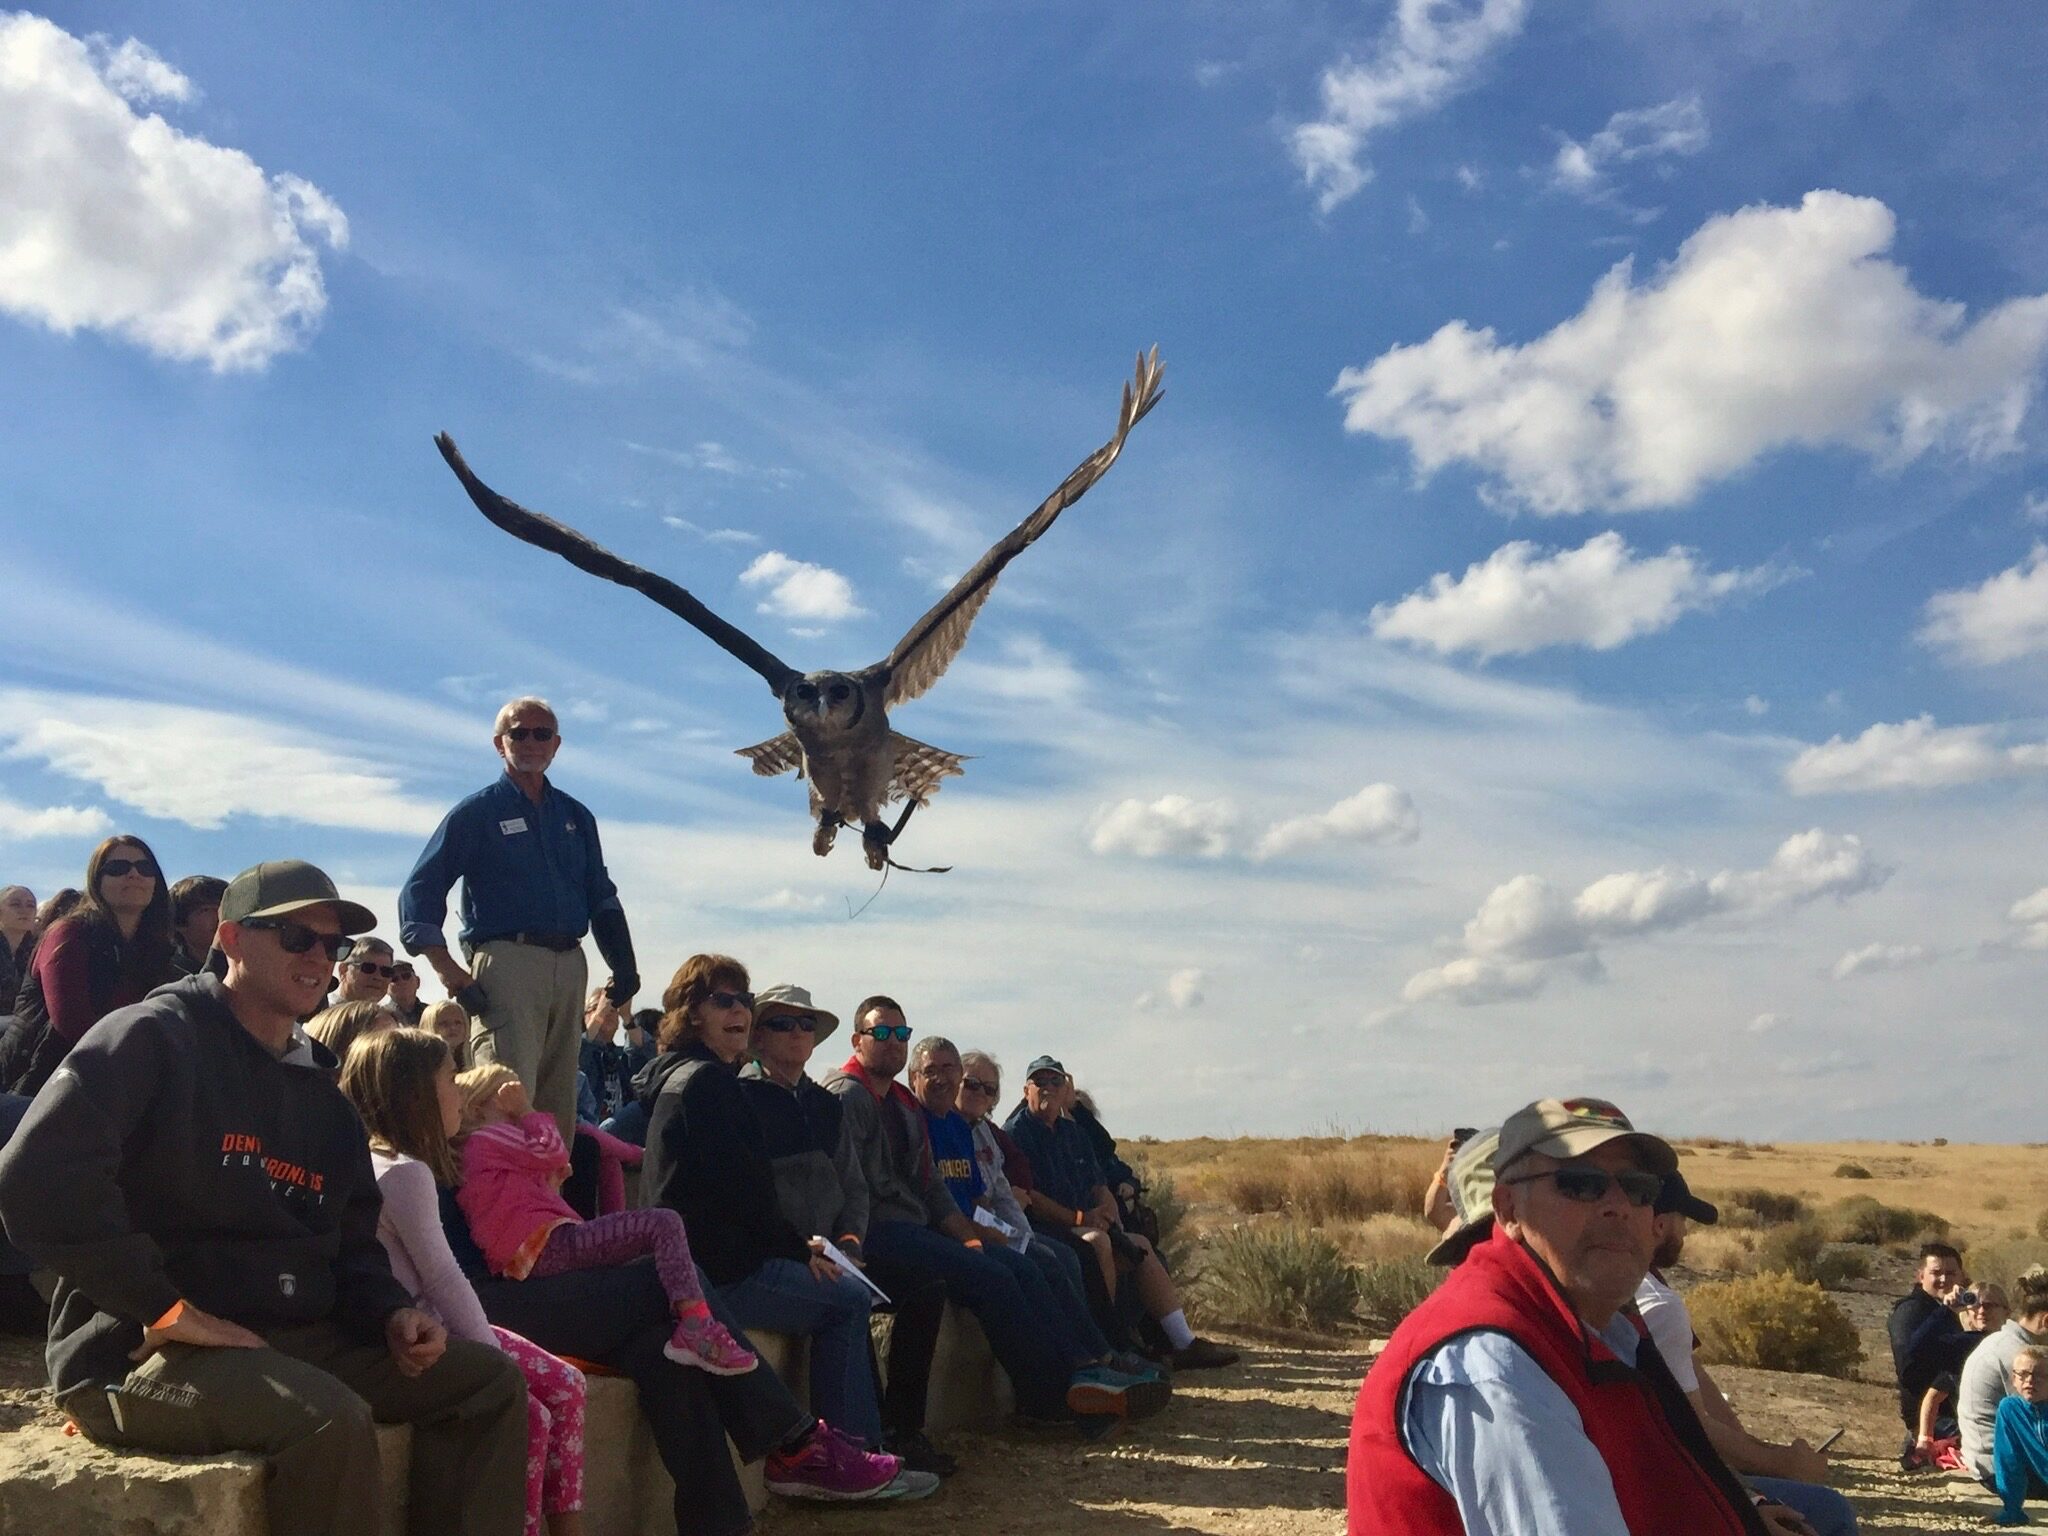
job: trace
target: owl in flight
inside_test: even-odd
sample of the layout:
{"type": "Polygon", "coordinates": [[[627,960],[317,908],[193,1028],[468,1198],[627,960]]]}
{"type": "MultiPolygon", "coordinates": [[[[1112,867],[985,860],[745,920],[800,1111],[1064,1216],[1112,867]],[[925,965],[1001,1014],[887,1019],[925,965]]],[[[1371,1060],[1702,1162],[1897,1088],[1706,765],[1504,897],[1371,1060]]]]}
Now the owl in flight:
{"type": "Polygon", "coordinates": [[[485,518],[515,537],[561,556],[587,572],[635,589],[690,623],[761,676],[780,702],[788,731],[739,751],[762,777],[793,770],[809,782],[815,854],[826,855],[841,825],[860,823],[867,864],[879,870],[889,862],[890,845],[915,807],[925,804],[944,778],[959,774],[964,758],[890,730],[887,709],[916,699],[936,683],[963,647],[972,624],[1005,566],[1040,536],[1112,466],[1133,426],[1160,400],[1163,371],[1155,349],[1139,356],[1134,378],[1124,386],[1115,435],[1079,465],[1042,504],[989,550],[903,637],[885,659],[856,671],[799,673],[668,579],[621,559],[564,524],[515,504],[490,489],[472,472],[448,434],[437,435],[436,445],[485,518]],[[908,803],[893,829],[882,821],[883,807],[900,799],[908,803]]]}

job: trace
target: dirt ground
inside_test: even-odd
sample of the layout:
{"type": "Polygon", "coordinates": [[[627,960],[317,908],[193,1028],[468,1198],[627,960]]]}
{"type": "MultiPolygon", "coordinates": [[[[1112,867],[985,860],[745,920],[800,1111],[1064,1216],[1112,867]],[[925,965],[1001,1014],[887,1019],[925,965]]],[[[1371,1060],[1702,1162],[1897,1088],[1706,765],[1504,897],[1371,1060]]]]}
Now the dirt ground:
{"type": "MultiPolygon", "coordinates": [[[[1337,1536],[1343,1525],[1343,1469],[1350,1410],[1366,1360],[1359,1353],[1237,1340],[1245,1360],[1232,1370],[1184,1375],[1168,1411],[1107,1445],[1083,1447],[1068,1439],[1016,1432],[950,1435],[946,1441],[964,1467],[925,1508],[941,1528],[967,1524],[983,1536],[1049,1536],[1082,1527],[1101,1536],[1149,1536],[1158,1532],[1254,1533],[1258,1536],[1337,1536]]],[[[1752,1427],[1767,1438],[1818,1437],[1846,1425],[1834,1479],[1856,1507],[1868,1536],[1983,1529],[1992,1501],[1967,1481],[1898,1473],[1895,1414],[1888,1386],[1724,1367],[1720,1381],[1752,1427]]],[[[901,1515],[883,1507],[808,1507],[776,1502],[763,1528],[793,1536],[901,1536],[901,1515]]],[[[0,1337],[0,1434],[53,1415],[42,1392],[40,1350],[33,1341],[0,1337]]]]}

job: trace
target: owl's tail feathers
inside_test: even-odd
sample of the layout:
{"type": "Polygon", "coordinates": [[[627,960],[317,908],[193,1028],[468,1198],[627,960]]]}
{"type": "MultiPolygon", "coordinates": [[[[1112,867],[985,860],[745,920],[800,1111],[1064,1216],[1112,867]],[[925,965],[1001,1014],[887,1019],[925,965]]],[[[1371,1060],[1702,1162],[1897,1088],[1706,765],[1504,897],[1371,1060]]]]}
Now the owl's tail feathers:
{"type": "Polygon", "coordinates": [[[748,758],[756,775],[770,777],[794,770],[799,778],[803,777],[803,751],[794,733],[786,732],[776,737],[746,748],[737,749],[736,754],[748,758]]]}
{"type": "Polygon", "coordinates": [[[887,800],[906,799],[916,806],[926,804],[945,778],[962,774],[963,764],[971,759],[966,756],[946,751],[892,731],[888,740],[895,760],[887,800]]]}

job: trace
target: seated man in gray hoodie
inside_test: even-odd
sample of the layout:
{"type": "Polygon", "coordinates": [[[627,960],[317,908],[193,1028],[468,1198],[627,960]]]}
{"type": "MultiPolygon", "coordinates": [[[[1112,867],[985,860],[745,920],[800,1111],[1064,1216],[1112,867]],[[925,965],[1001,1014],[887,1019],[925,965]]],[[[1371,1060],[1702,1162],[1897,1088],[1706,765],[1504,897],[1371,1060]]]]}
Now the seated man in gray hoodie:
{"type": "Polygon", "coordinates": [[[928,1143],[922,1106],[896,1078],[907,1062],[910,1031],[900,1005],[885,996],[866,998],[856,1010],[853,1057],[823,1080],[845,1108],[845,1122],[866,1181],[871,1212],[864,1246],[869,1260],[901,1264],[943,1281],[950,1299],[974,1313],[1014,1388],[1020,1414],[1039,1420],[1075,1419],[1091,1435],[1109,1432],[1125,1417],[1157,1411],[1171,1394],[1164,1382],[1130,1377],[1099,1363],[1085,1344],[1071,1336],[1061,1309],[1036,1266],[1023,1255],[1006,1250],[962,1214],[939,1175],[928,1143]]]}
{"type": "Polygon", "coordinates": [[[857,1261],[893,1303],[886,1388],[880,1394],[885,1449],[914,1470],[949,1477],[958,1464],[929,1441],[924,1431],[930,1369],[943,1314],[945,1287],[937,1278],[903,1265],[863,1257],[870,1201],[858,1158],[845,1128],[842,1102],[809,1077],[805,1069],[815,1048],[839,1027],[836,1015],[814,1006],[806,988],[776,983],[755,994],[751,1063],[739,1072],[742,1089],[758,1118],[782,1214],[799,1233],[827,1238],[857,1261]]]}
{"type": "Polygon", "coordinates": [[[379,1528],[382,1499],[374,1419],[413,1424],[408,1528],[416,1535],[517,1536],[525,1524],[526,1388],[521,1372],[501,1350],[449,1337],[394,1278],[376,1230],[381,1206],[366,1139],[355,1113],[324,1072],[288,1059],[295,1019],[320,1004],[337,961],[375,920],[312,865],[286,860],[245,870],[223,894],[214,958],[225,971],[186,977],[99,1021],[63,1061],[0,1157],[0,1213],[11,1241],[57,1276],[46,1358],[56,1402],[95,1442],[183,1454],[249,1451],[268,1458],[265,1502],[272,1536],[354,1536],[379,1528]]]}

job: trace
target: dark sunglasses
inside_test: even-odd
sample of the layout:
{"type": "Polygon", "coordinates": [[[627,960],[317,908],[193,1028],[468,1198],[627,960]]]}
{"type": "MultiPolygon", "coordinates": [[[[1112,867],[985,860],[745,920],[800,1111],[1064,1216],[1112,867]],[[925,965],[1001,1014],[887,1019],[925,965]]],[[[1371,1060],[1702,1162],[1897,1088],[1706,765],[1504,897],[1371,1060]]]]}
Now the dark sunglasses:
{"type": "Polygon", "coordinates": [[[754,995],[750,992],[713,991],[707,994],[706,1001],[715,1007],[727,1009],[737,1006],[743,1007],[751,1011],[754,1004],[754,995]]]}
{"type": "Polygon", "coordinates": [[[415,975],[414,967],[408,962],[399,962],[391,967],[389,973],[392,980],[409,980],[414,979],[415,975]]]}
{"type": "Polygon", "coordinates": [[[1611,1186],[1617,1186],[1633,1207],[1648,1207],[1654,1203],[1663,1187],[1663,1177],[1642,1170],[1630,1169],[1614,1173],[1595,1168],[1562,1167],[1505,1180],[1505,1184],[1516,1185],[1547,1178],[1553,1180],[1560,1196],[1578,1203],[1595,1204],[1605,1199],[1611,1186]]]}
{"type": "Polygon", "coordinates": [[[394,965],[382,965],[366,959],[351,961],[352,968],[363,974],[376,978],[396,979],[399,969],[394,965]]]}
{"type": "Polygon", "coordinates": [[[279,947],[287,953],[298,954],[306,953],[317,944],[322,947],[329,961],[338,961],[347,957],[355,948],[355,939],[346,935],[320,933],[302,924],[285,919],[253,917],[239,920],[239,926],[246,929],[258,929],[276,933],[279,947]]]}
{"type": "Polygon", "coordinates": [[[818,1023],[814,1016],[806,1014],[783,1013],[755,1019],[757,1026],[778,1033],[786,1033],[798,1030],[808,1033],[815,1033],[818,1023]]]}
{"type": "Polygon", "coordinates": [[[154,878],[160,873],[156,862],[146,858],[110,858],[101,865],[101,875],[123,876],[131,873],[154,878]]]}
{"type": "Polygon", "coordinates": [[[1059,1088],[1064,1086],[1066,1079],[1062,1076],[1048,1073],[1030,1077],[1026,1080],[1032,1085],[1048,1091],[1059,1088]]]}
{"type": "Polygon", "coordinates": [[[522,743],[530,739],[540,743],[545,743],[554,739],[556,733],[554,727],[510,727],[502,734],[509,740],[522,743]]]}
{"type": "Polygon", "coordinates": [[[961,1086],[963,1090],[986,1094],[992,1097],[999,1096],[999,1084],[972,1077],[963,1077],[961,1086]]]}
{"type": "Polygon", "coordinates": [[[913,1037],[911,1027],[906,1024],[876,1026],[857,1032],[882,1041],[894,1040],[906,1043],[913,1037]]]}

